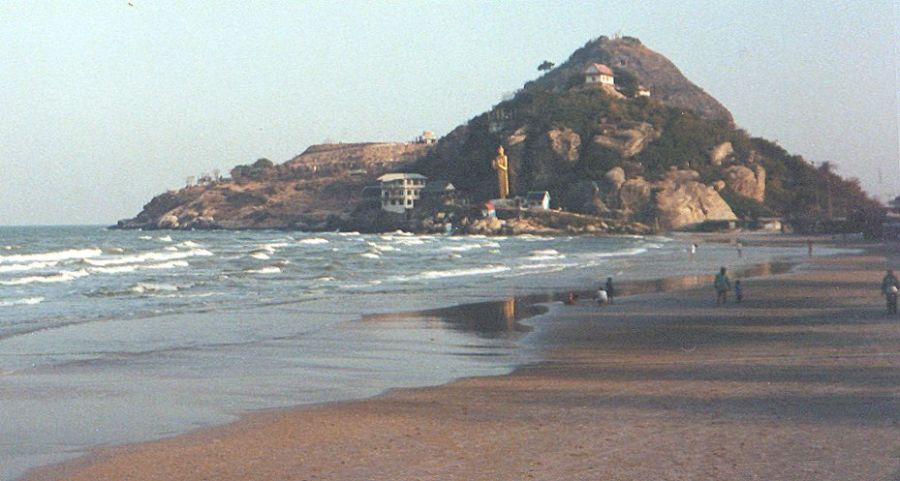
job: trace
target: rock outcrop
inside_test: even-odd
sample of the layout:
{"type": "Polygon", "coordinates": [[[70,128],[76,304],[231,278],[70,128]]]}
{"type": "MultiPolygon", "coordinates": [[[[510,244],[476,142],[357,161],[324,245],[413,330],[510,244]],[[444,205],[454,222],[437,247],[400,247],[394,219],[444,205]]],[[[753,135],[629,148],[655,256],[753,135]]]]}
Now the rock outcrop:
{"type": "Polygon", "coordinates": [[[361,143],[357,144],[325,144],[310,147],[302,154],[278,166],[262,158],[252,165],[236,167],[233,171],[244,173],[231,179],[214,180],[159,195],[150,201],[136,217],[119,221],[116,227],[135,229],[270,229],[278,228],[321,229],[334,228],[346,214],[363,202],[362,189],[367,185],[377,184],[376,177],[389,171],[399,169],[427,153],[433,146],[416,143],[361,143]]]}
{"type": "Polygon", "coordinates": [[[580,136],[569,128],[562,129],[554,129],[547,132],[547,138],[550,150],[558,159],[564,162],[575,163],[579,158],[579,149],[581,145],[581,140],[580,136]]]}
{"type": "Polygon", "coordinates": [[[598,214],[624,219],[633,218],[647,222],[658,222],[660,228],[667,230],[683,228],[711,220],[736,220],[735,214],[713,186],[709,186],[699,182],[699,173],[689,170],[670,170],[660,181],[650,181],[638,176],[626,180],[623,169],[616,167],[606,173],[604,182],[592,184],[597,187],[591,193],[594,199],[580,199],[576,202],[605,207],[605,211],[598,207],[598,214]]]}
{"type": "Polygon", "coordinates": [[[727,167],[724,171],[728,188],[739,195],[753,199],[759,202],[765,202],[766,171],[761,165],[755,164],[752,169],[746,166],[740,165],[735,165],[727,167]]]}
{"type": "Polygon", "coordinates": [[[717,166],[721,166],[724,160],[733,155],[734,151],[733,146],[731,142],[723,142],[713,148],[710,152],[710,164],[717,166]]]}
{"type": "Polygon", "coordinates": [[[632,122],[621,125],[605,124],[600,127],[601,133],[593,137],[592,141],[596,144],[615,151],[619,153],[623,158],[629,158],[634,156],[641,152],[648,144],[659,137],[660,133],[648,123],[644,122],[637,123],[632,122]]]}
{"type": "Polygon", "coordinates": [[[659,227],[665,230],[682,228],[711,220],[737,220],[736,216],[729,206],[721,197],[712,186],[704,185],[696,179],[700,176],[695,171],[672,171],[656,186],[655,205],[659,227]]]}

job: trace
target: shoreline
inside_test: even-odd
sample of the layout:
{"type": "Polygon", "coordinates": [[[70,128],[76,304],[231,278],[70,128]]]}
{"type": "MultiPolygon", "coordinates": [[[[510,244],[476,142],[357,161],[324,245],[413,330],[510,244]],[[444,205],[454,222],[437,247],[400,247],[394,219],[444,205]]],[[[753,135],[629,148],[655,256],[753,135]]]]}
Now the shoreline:
{"type": "MultiPolygon", "coordinates": [[[[338,409],[342,406],[357,403],[377,402],[383,399],[392,397],[396,393],[403,393],[407,391],[432,390],[441,390],[472,379],[482,379],[462,377],[449,383],[431,387],[390,389],[374,397],[358,400],[330,402],[318,404],[268,409],[246,413],[238,421],[224,425],[206,427],[170,438],[159,440],[126,445],[122,447],[104,448],[82,457],[53,466],[39,468],[29,471],[23,479],[57,479],[52,473],[61,473],[75,471],[80,467],[90,466],[95,463],[110,459],[118,454],[127,453],[149,449],[159,443],[177,443],[182,439],[192,439],[198,436],[202,437],[207,433],[218,438],[217,430],[231,433],[242,430],[238,426],[246,424],[251,425],[256,425],[261,422],[260,418],[289,416],[293,413],[299,413],[315,411],[323,409],[338,409]]],[[[496,376],[496,378],[505,378],[511,376],[517,376],[517,372],[535,368],[530,365],[517,367],[511,374],[496,376]]],[[[650,282],[661,286],[666,284],[664,279],[650,282]]],[[[545,360],[537,362],[538,366],[549,361],[545,360]]],[[[557,300],[563,296],[561,292],[556,294],[557,300]]],[[[456,306],[447,309],[458,309],[465,306],[456,306]]],[[[645,293],[638,297],[646,297],[645,293]]],[[[623,298],[623,303],[629,303],[623,298]]],[[[553,316],[552,311],[548,316],[553,316]]]]}

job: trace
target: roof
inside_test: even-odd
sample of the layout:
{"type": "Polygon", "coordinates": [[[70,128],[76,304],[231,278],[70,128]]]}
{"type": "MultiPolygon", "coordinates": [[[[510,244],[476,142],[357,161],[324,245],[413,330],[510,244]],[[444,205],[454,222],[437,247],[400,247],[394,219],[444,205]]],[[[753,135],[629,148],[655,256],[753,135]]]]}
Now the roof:
{"type": "Polygon", "coordinates": [[[604,64],[594,63],[589,65],[588,66],[583,73],[588,74],[599,74],[613,76],[613,71],[607,66],[604,64]]]}
{"type": "Polygon", "coordinates": [[[542,201],[545,197],[549,197],[549,191],[531,191],[526,194],[526,201],[542,201]]]}
{"type": "Polygon", "coordinates": [[[454,185],[448,181],[435,181],[431,182],[427,182],[421,193],[443,193],[452,191],[456,190],[454,185]]]}
{"type": "Polygon", "coordinates": [[[428,178],[420,174],[414,173],[391,173],[380,176],[377,180],[381,182],[389,182],[397,180],[409,179],[424,180],[428,178]]]}

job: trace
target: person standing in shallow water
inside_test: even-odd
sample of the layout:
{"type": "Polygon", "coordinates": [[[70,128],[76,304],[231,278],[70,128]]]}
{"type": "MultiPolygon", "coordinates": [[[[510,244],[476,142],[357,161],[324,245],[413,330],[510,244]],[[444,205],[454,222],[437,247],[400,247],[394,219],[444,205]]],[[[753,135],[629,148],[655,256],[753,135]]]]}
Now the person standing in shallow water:
{"type": "Polygon", "coordinates": [[[743,291],[742,287],[741,282],[740,280],[736,280],[734,284],[734,288],[735,296],[736,303],[741,303],[743,299],[743,291]]]}
{"type": "Polygon", "coordinates": [[[607,294],[608,300],[609,303],[613,303],[615,295],[615,289],[614,289],[612,277],[608,277],[605,284],[605,290],[607,294]]]}
{"type": "Polygon", "coordinates": [[[883,278],[881,290],[886,299],[887,305],[887,310],[889,314],[897,314],[898,298],[898,290],[900,290],[900,282],[894,275],[892,270],[887,270],[885,277],[883,278]]]}
{"type": "Polygon", "coordinates": [[[730,289],[731,291],[731,284],[726,272],[726,267],[721,267],[719,273],[715,276],[714,285],[717,295],[716,304],[722,304],[727,303],[727,294],[730,289]]]}

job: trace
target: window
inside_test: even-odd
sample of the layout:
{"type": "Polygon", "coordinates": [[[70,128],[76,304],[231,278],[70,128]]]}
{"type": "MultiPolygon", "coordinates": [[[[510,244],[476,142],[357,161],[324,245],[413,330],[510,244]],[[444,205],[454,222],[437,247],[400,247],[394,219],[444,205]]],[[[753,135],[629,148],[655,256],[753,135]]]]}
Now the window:
{"type": "Polygon", "coordinates": [[[411,199],[407,199],[406,203],[408,207],[409,206],[412,206],[413,202],[411,199]]]}

